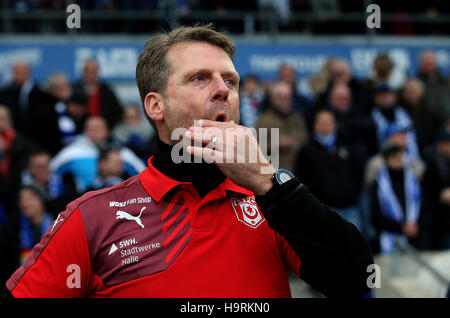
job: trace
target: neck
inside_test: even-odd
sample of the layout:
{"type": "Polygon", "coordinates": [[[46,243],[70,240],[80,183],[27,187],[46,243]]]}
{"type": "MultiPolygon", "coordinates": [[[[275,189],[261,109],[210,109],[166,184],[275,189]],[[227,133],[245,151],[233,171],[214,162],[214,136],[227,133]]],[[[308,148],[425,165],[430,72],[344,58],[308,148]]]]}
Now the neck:
{"type": "Polygon", "coordinates": [[[158,139],[156,152],[152,161],[153,166],[167,176],[175,180],[183,182],[191,182],[201,197],[202,197],[215,188],[226,179],[223,174],[214,164],[210,164],[203,162],[195,164],[194,157],[191,157],[190,163],[181,162],[177,164],[173,162],[171,155],[172,149],[173,146],[167,144],[158,139]]]}

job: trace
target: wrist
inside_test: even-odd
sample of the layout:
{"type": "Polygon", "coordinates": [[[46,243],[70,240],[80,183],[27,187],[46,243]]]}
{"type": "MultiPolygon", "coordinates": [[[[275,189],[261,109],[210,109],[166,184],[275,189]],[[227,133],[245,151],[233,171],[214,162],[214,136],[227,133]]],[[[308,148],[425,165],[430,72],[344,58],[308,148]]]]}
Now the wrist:
{"type": "Polygon", "coordinates": [[[266,169],[264,174],[259,174],[258,182],[257,182],[256,186],[255,191],[253,191],[255,195],[264,195],[272,189],[273,185],[273,176],[276,170],[271,166],[266,169]]]}

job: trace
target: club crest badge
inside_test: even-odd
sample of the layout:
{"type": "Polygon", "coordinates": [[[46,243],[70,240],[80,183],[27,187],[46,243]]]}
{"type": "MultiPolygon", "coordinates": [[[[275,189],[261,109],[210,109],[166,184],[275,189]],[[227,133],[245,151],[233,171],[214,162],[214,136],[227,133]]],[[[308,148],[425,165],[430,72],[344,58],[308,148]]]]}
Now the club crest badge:
{"type": "Polygon", "coordinates": [[[253,228],[257,228],[261,224],[262,224],[265,219],[259,209],[256,203],[254,196],[249,196],[245,198],[232,198],[231,201],[232,206],[236,214],[238,220],[248,226],[253,228]]]}

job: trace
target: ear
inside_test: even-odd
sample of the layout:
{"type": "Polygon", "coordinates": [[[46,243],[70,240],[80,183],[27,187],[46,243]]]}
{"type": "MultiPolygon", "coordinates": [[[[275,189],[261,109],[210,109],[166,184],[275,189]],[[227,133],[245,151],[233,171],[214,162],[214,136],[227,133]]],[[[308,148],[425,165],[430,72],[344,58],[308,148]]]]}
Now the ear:
{"type": "Polygon", "coordinates": [[[162,96],[158,93],[154,92],[151,92],[146,95],[144,102],[144,106],[146,113],[155,123],[160,122],[164,120],[164,100],[162,96]]]}

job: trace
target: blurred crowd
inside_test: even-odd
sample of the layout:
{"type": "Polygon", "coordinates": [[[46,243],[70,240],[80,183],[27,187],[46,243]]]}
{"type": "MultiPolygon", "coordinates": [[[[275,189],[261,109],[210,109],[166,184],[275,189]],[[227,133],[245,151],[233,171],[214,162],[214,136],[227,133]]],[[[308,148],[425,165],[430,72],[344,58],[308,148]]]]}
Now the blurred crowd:
{"type": "MultiPolygon", "coordinates": [[[[93,19],[84,18],[82,29],[78,32],[101,33],[120,32],[145,33],[159,31],[173,18],[182,24],[190,24],[198,20],[214,22],[219,30],[233,33],[256,32],[270,32],[273,27],[282,32],[290,32],[314,34],[363,34],[367,33],[364,14],[366,6],[373,1],[347,0],[249,0],[244,1],[232,0],[129,0],[99,0],[95,1],[87,0],[17,0],[13,1],[0,2],[0,7],[11,9],[22,17],[14,20],[10,26],[17,32],[68,32],[65,25],[50,15],[45,18],[34,17],[27,20],[23,18],[27,13],[36,10],[46,10],[64,13],[68,4],[77,3],[83,11],[93,10],[105,13],[106,20],[99,20],[103,15],[98,15],[93,19]],[[144,20],[126,14],[132,12],[142,11],[163,13],[159,18],[148,14],[144,20]]],[[[398,1],[379,0],[374,3],[379,5],[384,15],[382,28],[377,30],[378,33],[393,35],[422,35],[427,34],[446,35],[447,20],[441,20],[442,15],[450,14],[450,6],[447,0],[433,0],[409,2],[406,8],[404,2],[398,1]],[[422,17],[417,19],[417,13],[422,17]]]]}
{"type": "MultiPolygon", "coordinates": [[[[300,80],[292,66],[284,64],[279,67],[277,79],[262,82],[256,73],[242,79],[240,87],[241,125],[257,128],[279,128],[278,150],[280,167],[293,171],[315,196],[357,227],[366,237],[375,253],[392,253],[398,240],[407,240],[419,250],[450,249],[450,77],[439,70],[434,52],[425,50],[420,56],[418,73],[412,78],[394,71],[395,67],[389,55],[381,53],[374,58],[372,75],[364,79],[355,78],[347,60],[328,58],[320,71],[300,80]]],[[[156,137],[139,106],[132,103],[122,105],[112,86],[99,79],[99,64],[94,60],[86,60],[80,80],[72,84],[62,72],[52,72],[44,83],[35,82],[26,62],[16,62],[12,67],[12,81],[0,89],[0,258],[13,261],[0,262],[0,281],[7,278],[18,265],[24,261],[30,251],[68,203],[87,191],[112,186],[145,169],[147,160],[154,153],[156,137]]]]}

